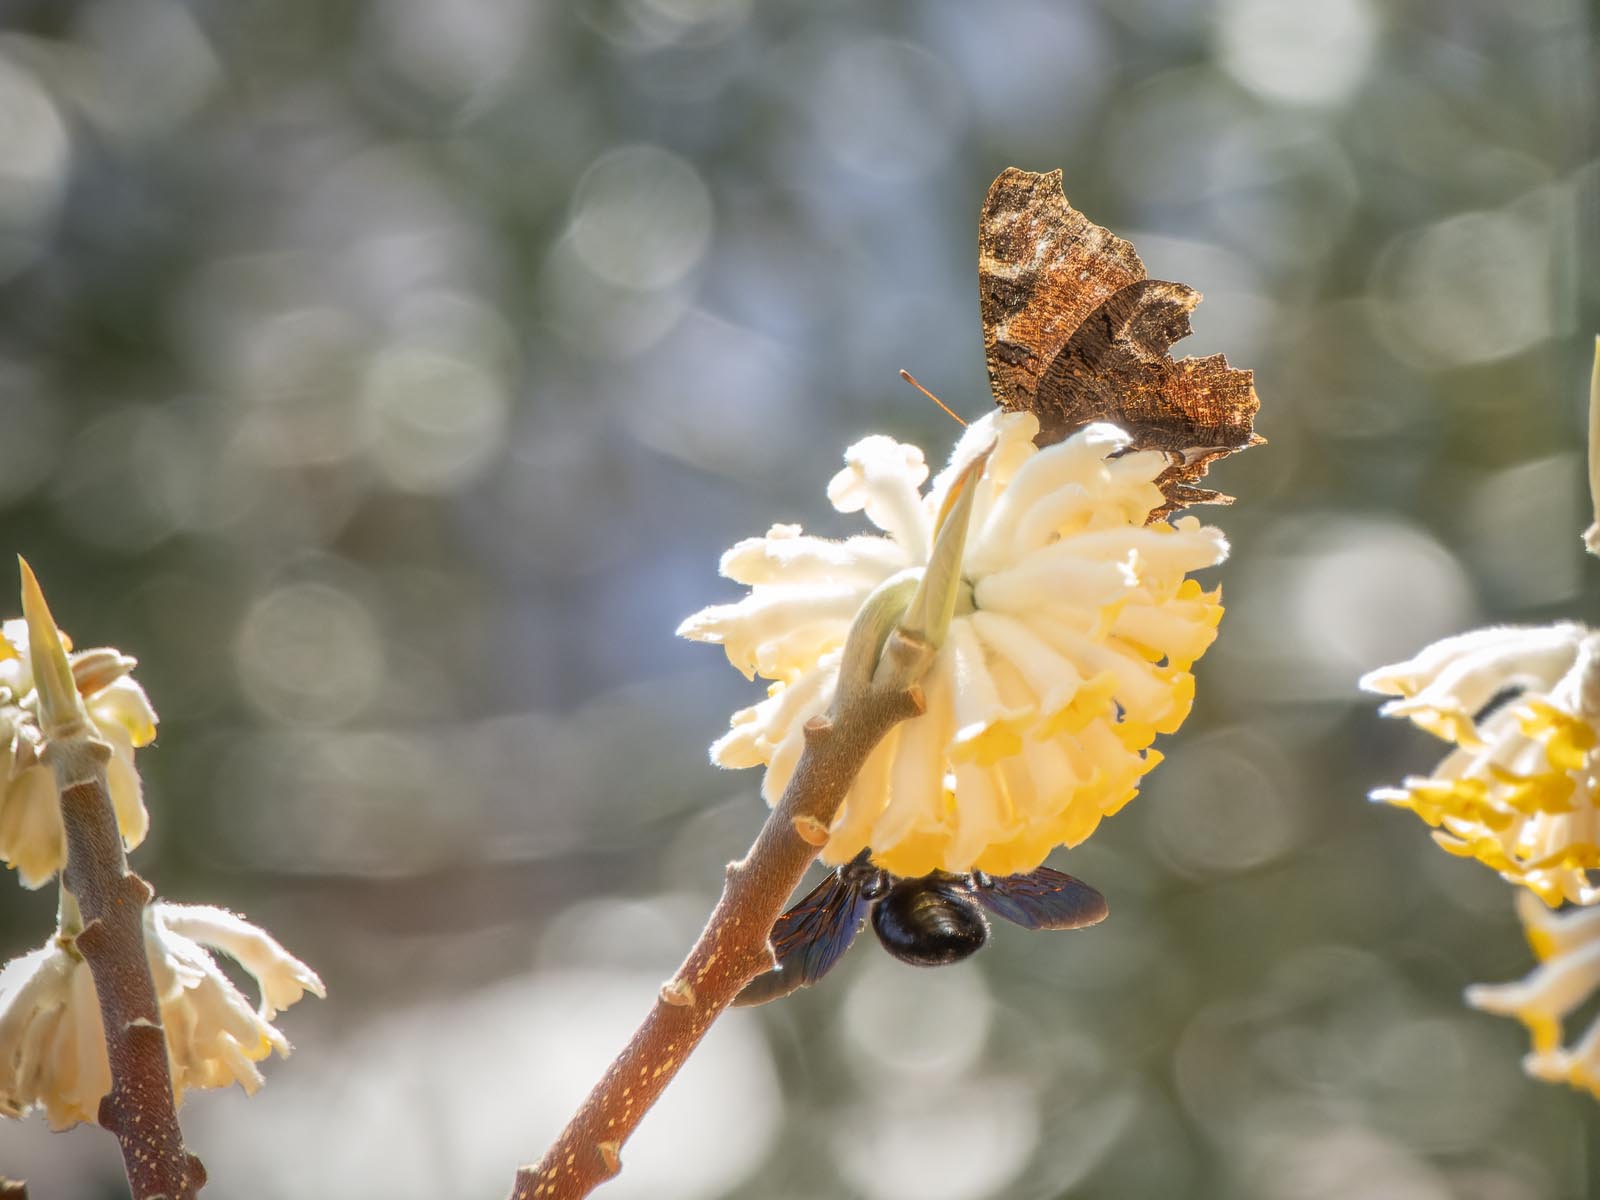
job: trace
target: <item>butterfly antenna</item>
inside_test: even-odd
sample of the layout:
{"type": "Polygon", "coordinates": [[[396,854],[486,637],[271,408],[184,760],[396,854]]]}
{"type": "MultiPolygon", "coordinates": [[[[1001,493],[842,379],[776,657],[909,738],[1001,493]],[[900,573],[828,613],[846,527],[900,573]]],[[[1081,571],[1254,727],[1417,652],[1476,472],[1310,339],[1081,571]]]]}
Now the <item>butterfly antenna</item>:
{"type": "Polygon", "coordinates": [[[902,368],[899,372],[900,377],[919,391],[959,424],[965,427],[967,423],[919,382],[909,371],[902,368]]]}

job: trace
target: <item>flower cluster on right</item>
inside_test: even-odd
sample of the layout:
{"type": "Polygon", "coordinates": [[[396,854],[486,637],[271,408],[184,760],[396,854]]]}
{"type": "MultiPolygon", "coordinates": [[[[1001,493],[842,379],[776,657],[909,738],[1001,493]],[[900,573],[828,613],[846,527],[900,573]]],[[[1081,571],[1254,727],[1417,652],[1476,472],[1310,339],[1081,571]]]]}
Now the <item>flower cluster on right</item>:
{"type": "MultiPolygon", "coordinates": [[[[1600,866],[1600,634],[1574,622],[1544,626],[1488,628],[1440,640],[1404,662],[1377,669],[1360,679],[1363,689],[1392,697],[1380,710],[1383,715],[1408,719],[1454,747],[1432,771],[1374,791],[1371,798],[1411,810],[1434,828],[1434,840],[1448,852],[1484,863],[1518,888],[1517,912],[1540,965],[1521,982],[1469,987],[1465,999],[1482,1010],[1518,1018],[1527,1026],[1533,1046],[1523,1065],[1534,1078],[1565,1082],[1600,1098],[1600,1019],[1564,1047],[1562,1021],[1600,990],[1600,885],[1593,874],[1600,866]]],[[[1599,341],[1591,402],[1590,472],[1597,519],[1584,538],[1591,552],[1600,553],[1600,348],[1599,341]]]]}

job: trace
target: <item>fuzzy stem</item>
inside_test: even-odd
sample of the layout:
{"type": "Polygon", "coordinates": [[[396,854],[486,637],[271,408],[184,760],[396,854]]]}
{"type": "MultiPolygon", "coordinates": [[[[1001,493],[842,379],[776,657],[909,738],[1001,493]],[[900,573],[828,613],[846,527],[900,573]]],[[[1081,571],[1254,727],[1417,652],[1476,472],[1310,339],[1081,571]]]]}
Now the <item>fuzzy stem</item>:
{"type": "MultiPolygon", "coordinates": [[[[663,987],[652,1010],[541,1161],[518,1170],[511,1200],[578,1200],[621,1171],[621,1147],[719,1015],[751,979],[775,965],[768,935],[819,849],[804,834],[827,828],[869,753],[895,724],[922,711],[918,682],[933,660],[933,645],[897,630],[863,656],[847,643],[845,664],[868,663],[869,679],[843,671],[832,710],[806,725],[806,745],[785,793],[743,860],[729,865],[722,896],[686,961],[663,987]]],[[[851,643],[872,622],[858,621],[851,643]]],[[[903,591],[895,602],[904,609],[903,591]]]]}

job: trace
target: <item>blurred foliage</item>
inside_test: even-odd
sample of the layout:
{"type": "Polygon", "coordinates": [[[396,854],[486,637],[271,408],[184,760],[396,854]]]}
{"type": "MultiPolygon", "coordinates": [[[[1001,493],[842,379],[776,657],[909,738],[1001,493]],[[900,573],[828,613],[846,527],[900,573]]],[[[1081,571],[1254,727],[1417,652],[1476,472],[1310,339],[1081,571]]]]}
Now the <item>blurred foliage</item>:
{"type": "MultiPolygon", "coordinates": [[[[1418,822],[1362,799],[1440,752],[1352,691],[1358,672],[1476,623],[1594,614],[1600,582],[1581,552],[1583,391],[1598,294],[1595,15],[1578,0],[1065,0],[766,3],[749,0],[10,1],[0,39],[0,542],[27,554],[76,640],[130,651],[163,718],[161,742],[143,756],[156,832],[134,861],[167,896],[244,909],[324,973],[331,997],[285,1019],[300,1048],[259,1097],[198,1096],[185,1120],[222,1197],[497,1195],[560,1124],[675,964],[761,816],[755,776],[714,772],[703,749],[754,692],[711,651],[674,642],[679,617],[732,591],[712,575],[722,548],[778,519],[843,532],[821,491],[847,441],[873,429],[922,443],[940,461],[953,427],[894,377],[902,365],[966,413],[988,404],[975,291],[976,209],[999,168],[1063,169],[1072,202],[1137,245],[1152,273],[1205,291],[1188,351],[1256,368],[1267,445],[1213,473],[1240,504],[1208,513],[1234,540],[1221,642],[1200,666],[1200,704],[1142,798],[1061,863],[1108,893],[1113,919],[1070,938],[1009,931],[963,968],[915,974],[863,943],[825,987],[723,1023],[631,1147],[614,1197],[1200,1197],[1554,1200],[1599,1189],[1592,1099],[1523,1080],[1520,1028],[1461,1008],[1463,984],[1519,976],[1529,964],[1503,883],[1432,848],[1418,822]]],[[[31,1176],[40,1195],[120,1195],[113,1140],[92,1129],[52,1138],[38,1121],[0,1126],[0,1170],[31,1176]]],[[[55,902],[9,889],[0,911],[5,953],[38,943],[55,902]]]]}

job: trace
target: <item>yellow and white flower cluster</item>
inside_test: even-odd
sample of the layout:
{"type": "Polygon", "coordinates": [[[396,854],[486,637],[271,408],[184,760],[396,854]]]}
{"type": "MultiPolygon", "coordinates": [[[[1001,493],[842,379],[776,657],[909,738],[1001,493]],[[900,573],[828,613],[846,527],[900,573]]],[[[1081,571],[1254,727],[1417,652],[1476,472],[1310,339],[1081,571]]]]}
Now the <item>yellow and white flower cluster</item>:
{"type": "MultiPolygon", "coordinates": [[[[1569,1083],[1600,1097],[1600,1020],[1569,1049],[1562,1046],[1562,1020],[1600,989],[1600,886],[1594,878],[1600,858],[1600,632],[1571,621],[1547,626],[1490,628],[1443,639],[1402,663],[1377,669],[1360,679],[1362,688],[1394,697],[1379,710],[1385,715],[1407,718],[1455,747],[1430,775],[1408,777],[1400,787],[1374,789],[1372,798],[1412,810],[1435,828],[1434,838],[1445,850],[1489,865],[1517,887],[1516,908],[1540,965],[1522,982],[1468,988],[1467,1002],[1486,1011],[1519,1018],[1527,1027],[1534,1045],[1523,1066],[1535,1078],[1569,1083]]],[[[1587,549],[1600,556],[1600,342],[1597,338],[1590,399],[1589,472],[1595,520],[1583,537],[1587,549]]]]}
{"type": "Polygon", "coordinates": [[[1373,798],[1412,810],[1436,828],[1435,840],[1450,853],[1476,858],[1553,906],[1565,901],[1586,906],[1600,897],[1587,872],[1600,866],[1600,808],[1593,757],[1600,714],[1600,635],[1573,622],[1539,627],[1497,627],[1448,638],[1429,647],[1410,660],[1369,673],[1360,682],[1365,689],[1396,697],[1381,708],[1383,715],[1405,717],[1456,747],[1429,776],[1409,777],[1400,787],[1375,789],[1373,798]]]}
{"type": "Polygon", "coordinates": [[[1496,627],[1451,637],[1427,647],[1412,659],[1371,672],[1360,681],[1364,688],[1393,697],[1380,712],[1408,719],[1456,747],[1429,775],[1408,777],[1399,788],[1376,788],[1372,798],[1412,810],[1435,828],[1434,841],[1453,854],[1477,859],[1518,886],[1516,908],[1541,965],[1521,982],[1468,988],[1465,999],[1481,1010],[1519,1018],[1529,1029],[1533,1047],[1523,1064],[1530,1075],[1548,1081],[1564,1081],[1600,1096],[1600,1022],[1569,1050],[1562,1047],[1562,1019],[1600,987],[1600,907],[1553,912],[1564,903],[1590,907],[1600,898],[1589,872],[1600,865],[1600,811],[1594,754],[1600,717],[1600,635],[1574,622],[1535,627],[1496,627]]]}
{"type": "MultiPolygon", "coordinates": [[[[37,888],[48,882],[65,865],[65,842],[55,780],[38,753],[43,741],[26,622],[18,618],[0,624],[0,859],[16,870],[24,887],[37,888]]],[[[76,686],[96,733],[113,749],[107,768],[109,789],[125,846],[137,846],[147,833],[148,821],[133,752],[155,738],[157,717],[141,687],[130,675],[136,660],[104,647],[72,654],[69,658],[76,686]]]]}
{"type": "Polygon", "coordinates": [[[1056,845],[1077,845],[1136,794],[1141,777],[1161,760],[1153,739],[1177,729],[1190,710],[1195,688],[1190,668],[1212,641],[1222,612],[1218,591],[1206,591],[1186,574],[1223,561],[1228,547],[1221,532],[1192,518],[1146,523],[1165,498],[1154,480],[1169,464],[1159,451],[1130,452],[1131,438],[1114,426],[1097,423],[1042,451],[1033,444],[1038,422],[1030,413],[995,413],[973,423],[926,494],[927,467],[920,449],[877,435],[852,445],[827,494],[839,512],[862,512],[882,533],[832,542],[783,524],[734,546],[721,560],[722,573],[751,589],[740,602],[707,608],[682,623],[682,636],[723,645],[731,662],[746,674],[774,680],[765,701],[734,714],[730,731],[712,747],[713,761],[730,768],[766,764],[763,795],[775,805],[801,756],[804,724],[832,703],[844,639],[864,601],[884,580],[925,567],[953,480],[992,447],[974,496],[954,620],[923,684],[926,711],[896,726],[871,754],[837,814],[821,857],[837,865],[869,846],[876,863],[902,876],[978,869],[1000,875],[1033,870],[1056,845]]]}
{"type": "MultiPolygon", "coordinates": [[[[267,934],[234,915],[218,908],[154,903],[145,908],[146,953],[156,987],[175,1092],[180,1101],[187,1089],[224,1087],[236,1082],[251,1094],[263,1083],[255,1064],[275,1050],[286,1056],[290,1045],[270,1020],[308,992],[325,995],[320,977],[267,934]],[[217,965],[210,950],[226,952],[256,980],[260,1002],[253,1007],[217,965]]],[[[55,1129],[97,1120],[99,1102],[112,1085],[101,1015],[90,970],[68,936],[58,935],[46,945],[7,964],[0,973],[0,1114],[17,1117],[39,1107],[55,1129]]]]}

